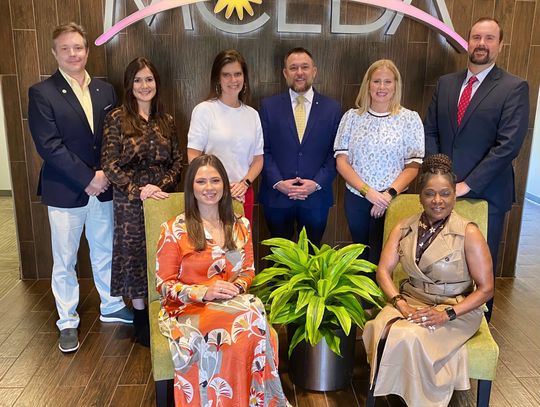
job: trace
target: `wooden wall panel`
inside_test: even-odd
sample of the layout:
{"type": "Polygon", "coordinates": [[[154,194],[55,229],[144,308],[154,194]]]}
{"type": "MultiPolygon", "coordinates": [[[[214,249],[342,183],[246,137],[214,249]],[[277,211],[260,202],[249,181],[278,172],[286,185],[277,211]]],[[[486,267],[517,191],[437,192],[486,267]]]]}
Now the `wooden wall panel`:
{"type": "Polygon", "coordinates": [[[55,27],[58,25],[56,9],[56,0],[42,0],[34,2],[34,11],[36,22],[38,56],[40,63],[40,75],[51,75],[57,68],[57,63],[51,51],[52,45],[52,33],[55,27]]]}
{"type": "Polygon", "coordinates": [[[535,3],[531,2],[521,2],[517,1],[515,13],[520,16],[520,24],[514,24],[512,31],[512,44],[508,68],[509,71],[521,77],[526,77],[528,64],[528,60],[531,42],[531,27],[533,26],[533,22],[535,7],[535,3]]]}
{"type": "Polygon", "coordinates": [[[2,88],[5,119],[5,124],[8,148],[8,154],[11,161],[25,161],[25,153],[23,139],[23,133],[22,128],[19,89],[17,81],[17,76],[13,75],[6,75],[1,77],[2,83],[2,88]]]}
{"type": "Polygon", "coordinates": [[[15,29],[35,29],[35,24],[33,10],[33,4],[32,0],[19,0],[15,2],[11,2],[11,15],[13,27],[15,29]]]}
{"type": "Polygon", "coordinates": [[[23,117],[27,118],[28,98],[28,88],[33,84],[40,80],[39,67],[36,37],[36,32],[33,30],[29,31],[23,30],[13,30],[17,67],[19,79],[20,99],[21,108],[23,117]]]}
{"type": "Polygon", "coordinates": [[[16,69],[12,36],[10,8],[9,2],[5,1],[0,1],[0,42],[3,51],[2,58],[0,58],[0,74],[16,74],[16,69]]]}
{"type": "MultiPolygon", "coordinates": [[[[56,0],[56,11],[58,18],[58,24],[68,23],[72,21],[77,22],[81,22],[81,9],[80,0],[56,0]]],[[[101,6],[98,10],[87,8],[85,6],[84,13],[101,13],[101,6]]],[[[10,0],[12,3],[18,0],[10,0]]],[[[82,3],[86,3],[86,0],[82,0],[82,3]]]]}
{"type": "MultiPolygon", "coordinates": [[[[106,45],[99,47],[91,45],[88,69],[91,75],[108,78],[121,97],[124,67],[135,57],[143,55],[153,60],[161,73],[165,108],[175,116],[179,138],[184,154],[191,113],[194,106],[205,98],[208,92],[210,69],[213,58],[223,48],[236,48],[244,54],[249,66],[254,108],[258,107],[261,98],[284,91],[286,87],[282,72],[282,59],[287,50],[295,46],[305,46],[313,52],[319,70],[315,85],[319,91],[340,101],[344,111],[352,107],[364,72],[373,61],[382,58],[393,59],[402,72],[404,84],[404,105],[424,116],[437,80],[441,75],[463,69],[466,65],[467,55],[457,53],[444,38],[417,22],[404,17],[394,37],[386,34],[387,26],[366,35],[331,34],[331,0],[287,0],[287,23],[321,24],[322,34],[278,33],[277,4],[276,0],[264,0],[262,5],[252,4],[256,16],[245,15],[244,22],[248,22],[265,12],[271,17],[268,23],[258,30],[243,35],[224,33],[206,22],[195,5],[190,7],[194,30],[184,30],[181,8],[156,15],[150,28],[144,20],[126,29],[106,45]]],[[[40,161],[29,135],[26,121],[27,89],[31,84],[52,74],[57,65],[50,52],[50,38],[53,27],[60,22],[77,21],[85,25],[92,42],[102,31],[104,0],[11,0],[0,2],[0,44],[5,52],[0,64],[4,92],[10,161],[17,188],[15,196],[24,277],[49,277],[51,264],[49,230],[46,211],[35,194],[40,161]]],[[[472,20],[485,15],[498,18],[505,32],[505,45],[497,61],[500,66],[529,80],[531,91],[531,106],[535,107],[540,78],[540,12],[539,1],[501,0],[445,0],[456,31],[466,38],[472,20]]],[[[530,117],[530,133],[516,163],[518,201],[509,214],[501,249],[499,275],[512,275],[515,258],[534,116],[530,117]]],[[[332,244],[350,242],[350,236],[343,210],[344,182],[339,177],[334,184],[335,205],[331,208],[325,242],[332,244]]],[[[385,10],[343,0],[339,18],[342,24],[369,24],[380,18],[385,10]]],[[[259,241],[269,236],[262,208],[256,203],[254,237],[259,241]]],[[[117,0],[115,4],[115,22],[136,11],[134,0],[117,0]]],[[[79,259],[80,275],[90,276],[87,248],[84,242],[79,259]]],[[[412,5],[436,16],[433,0],[413,0],[412,5]]],[[[233,24],[239,20],[234,16],[228,21],[221,12],[216,18],[233,24]]],[[[256,251],[260,257],[268,251],[257,244],[256,251]]],[[[213,2],[203,5],[212,11],[213,2]]]]}

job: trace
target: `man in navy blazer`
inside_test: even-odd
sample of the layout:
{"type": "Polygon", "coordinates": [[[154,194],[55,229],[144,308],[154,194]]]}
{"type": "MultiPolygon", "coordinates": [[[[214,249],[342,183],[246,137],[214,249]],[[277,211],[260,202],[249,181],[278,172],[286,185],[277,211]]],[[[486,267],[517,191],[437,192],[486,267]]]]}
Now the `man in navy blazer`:
{"type": "Polygon", "coordinates": [[[47,207],[51,233],[53,264],[51,284],[59,316],[57,323],[60,332],[59,349],[64,352],[75,351],[79,346],[77,331],[79,320],[77,309],[79,298],[79,287],[75,268],[81,234],[84,227],[90,250],[90,257],[95,285],[101,299],[100,319],[105,322],[132,322],[132,313],[125,305],[121,297],[110,297],[110,289],[113,227],[112,194],[109,183],[100,166],[103,121],[108,111],[114,107],[116,99],[113,87],[106,82],[90,78],[85,69],[88,53],[86,34],[81,26],[74,23],[57,26],[53,33],[53,54],[57,60],[59,69],[49,78],[29,88],[28,122],[38,152],[43,160],[37,193],[47,207]]]}
{"type": "MultiPolygon", "coordinates": [[[[426,155],[440,152],[449,156],[452,160],[458,183],[456,187],[457,196],[484,199],[488,201],[488,243],[492,257],[494,276],[496,271],[497,257],[506,212],[510,209],[515,196],[514,175],[512,160],[517,157],[527,132],[529,113],[529,98],[527,82],[506,72],[495,65],[496,59],[503,46],[503,32],[496,20],[489,18],[481,18],[471,27],[468,40],[468,70],[443,76],[439,80],[425,120],[426,155]],[[471,79],[472,88],[469,105],[460,101],[467,92],[467,85],[471,79]],[[458,124],[458,109],[462,118],[458,124]]],[[[488,304],[489,311],[485,317],[489,320],[493,304],[492,299],[488,304]]]]}
{"type": "Polygon", "coordinates": [[[283,73],[289,88],[287,92],[264,99],[261,103],[260,114],[264,137],[264,162],[259,198],[263,206],[266,221],[272,236],[291,239],[295,232],[295,224],[298,232],[305,225],[308,236],[313,243],[320,244],[327,222],[328,211],[333,203],[332,183],[336,175],[335,160],[333,156],[333,143],[342,113],[339,103],[316,92],[312,86],[317,70],[310,52],[303,48],[294,48],[285,55],[283,73]],[[299,130],[295,121],[295,110],[302,102],[305,121],[299,130]]]}

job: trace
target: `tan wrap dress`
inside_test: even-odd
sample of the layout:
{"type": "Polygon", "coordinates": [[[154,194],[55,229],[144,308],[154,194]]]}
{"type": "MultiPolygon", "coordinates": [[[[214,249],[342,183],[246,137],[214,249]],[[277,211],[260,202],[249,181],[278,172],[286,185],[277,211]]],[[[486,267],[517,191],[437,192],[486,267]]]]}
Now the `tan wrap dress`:
{"type": "MultiPolygon", "coordinates": [[[[400,395],[408,405],[416,407],[447,406],[454,390],[465,390],[470,388],[465,342],[478,330],[483,314],[482,308],[478,308],[438,327],[433,331],[406,320],[396,308],[388,303],[374,320],[367,323],[364,330],[363,338],[371,370],[370,382],[372,386],[376,369],[378,344],[384,329],[389,322],[395,321],[390,328],[380,364],[374,392],[375,396],[394,394],[400,395]]],[[[418,265],[414,262],[418,233],[419,214],[407,219],[401,228],[401,238],[398,250],[402,267],[410,278],[400,282],[400,291],[410,305],[414,307],[434,306],[439,310],[462,301],[474,288],[474,284],[468,271],[464,249],[465,228],[469,222],[453,211],[448,221],[439,234],[423,254],[418,265]]]]}

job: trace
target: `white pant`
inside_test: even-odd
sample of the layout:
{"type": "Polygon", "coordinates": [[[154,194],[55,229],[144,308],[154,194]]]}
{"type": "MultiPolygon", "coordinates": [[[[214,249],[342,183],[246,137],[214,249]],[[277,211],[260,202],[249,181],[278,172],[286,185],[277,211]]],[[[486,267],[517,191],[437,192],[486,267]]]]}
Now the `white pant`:
{"type": "Polygon", "coordinates": [[[77,312],[77,307],[79,300],[79,285],[75,268],[81,235],[84,227],[90,250],[90,258],[95,286],[100,296],[101,302],[100,308],[101,314],[109,314],[119,310],[125,306],[122,297],[110,297],[113,229],[113,201],[101,202],[95,197],[90,197],[88,204],[84,207],[74,208],[66,208],[48,207],[48,212],[51,234],[53,262],[52,279],[52,291],[54,296],[59,317],[57,325],[60,330],[68,328],[77,328],[79,324],[79,316],[77,312]]]}

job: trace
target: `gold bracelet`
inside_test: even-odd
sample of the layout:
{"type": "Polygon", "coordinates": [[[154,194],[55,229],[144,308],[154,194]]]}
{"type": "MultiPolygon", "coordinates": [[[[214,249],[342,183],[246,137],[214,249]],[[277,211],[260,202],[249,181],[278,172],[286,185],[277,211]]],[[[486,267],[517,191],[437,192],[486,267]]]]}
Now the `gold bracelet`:
{"type": "Polygon", "coordinates": [[[363,187],[360,190],[360,194],[364,197],[366,196],[370,188],[368,184],[366,182],[363,187]]]}

